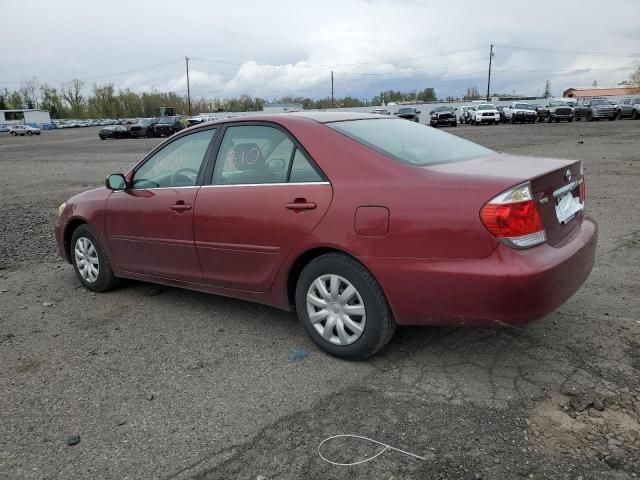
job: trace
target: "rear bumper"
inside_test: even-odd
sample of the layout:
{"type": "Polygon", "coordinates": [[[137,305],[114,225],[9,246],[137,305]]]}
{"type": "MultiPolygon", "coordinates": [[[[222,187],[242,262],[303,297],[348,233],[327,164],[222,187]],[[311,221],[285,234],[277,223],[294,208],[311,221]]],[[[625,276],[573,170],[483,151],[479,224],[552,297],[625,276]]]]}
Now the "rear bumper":
{"type": "Polygon", "coordinates": [[[597,224],[585,216],[579,225],[559,244],[552,246],[545,244],[526,250],[516,250],[500,244],[489,258],[469,260],[452,260],[366,257],[362,259],[380,283],[391,306],[395,319],[399,324],[460,326],[511,325],[521,325],[546,315],[556,309],[570,298],[586,280],[593,266],[597,239],[597,224]]]}

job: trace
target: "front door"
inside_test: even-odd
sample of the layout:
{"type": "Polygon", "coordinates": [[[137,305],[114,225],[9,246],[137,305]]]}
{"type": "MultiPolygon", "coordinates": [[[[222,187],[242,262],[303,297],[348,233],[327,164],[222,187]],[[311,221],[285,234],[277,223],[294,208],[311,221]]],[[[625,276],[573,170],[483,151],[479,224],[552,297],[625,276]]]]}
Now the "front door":
{"type": "Polygon", "coordinates": [[[194,234],[196,247],[202,268],[204,282],[216,286],[262,293],[270,288],[282,263],[291,251],[320,221],[331,202],[332,187],[319,170],[288,134],[277,128],[265,125],[227,126],[218,152],[211,182],[201,188],[196,201],[194,217],[194,234]]]}
{"type": "Polygon", "coordinates": [[[125,190],[113,192],[107,200],[106,213],[106,230],[114,264],[120,271],[178,280],[197,282],[201,281],[201,273],[193,239],[193,212],[199,189],[199,181],[206,153],[215,133],[215,128],[182,136],[162,147],[135,169],[130,187],[125,190]]]}

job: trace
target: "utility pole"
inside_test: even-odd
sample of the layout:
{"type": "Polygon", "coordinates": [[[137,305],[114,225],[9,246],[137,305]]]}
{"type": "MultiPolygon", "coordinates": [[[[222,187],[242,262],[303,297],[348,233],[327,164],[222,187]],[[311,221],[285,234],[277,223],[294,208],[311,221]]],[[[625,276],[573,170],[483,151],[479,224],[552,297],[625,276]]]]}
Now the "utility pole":
{"type": "Polygon", "coordinates": [[[335,105],[334,98],[334,71],[331,71],[331,105],[333,109],[335,105]]]}
{"type": "Polygon", "coordinates": [[[187,87],[188,107],[188,113],[190,117],[191,115],[191,108],[190,91],[189,70],[189,57],[185,57],[186,65],[186,73],[187,87]]]}
{"type": "Polygon", "coordinates": [[[490,100],[490,89],[491,73],[493,50],[494,45],[492,43],[490,46],[490,55],[489,62],[488,79],[487,88],[486,101],[489,102],[490,100]]]}

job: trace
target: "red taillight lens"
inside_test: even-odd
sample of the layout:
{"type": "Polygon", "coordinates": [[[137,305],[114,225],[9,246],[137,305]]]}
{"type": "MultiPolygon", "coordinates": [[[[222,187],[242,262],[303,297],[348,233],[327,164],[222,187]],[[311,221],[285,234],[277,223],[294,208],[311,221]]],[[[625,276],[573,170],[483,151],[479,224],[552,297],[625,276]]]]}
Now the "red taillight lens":
{"type": "Polygon", "coordinates": [[[488,204],[484,206],[481,212],[481,218],[486,227],[495,237],[502,238],[517,237],[537,232],[544,229],[538,210],[532,200],[527,201],[507,204],[488,204]]]}
{"type": "Polygon", "coordinates": [[[480,212],[481,221],[492,235],[511,247],[524,248],[534,246],[546,241],[546,235],[540,214],[534,202],[529,183],[527,183],[502,193],[483,206],[480,212]]]}

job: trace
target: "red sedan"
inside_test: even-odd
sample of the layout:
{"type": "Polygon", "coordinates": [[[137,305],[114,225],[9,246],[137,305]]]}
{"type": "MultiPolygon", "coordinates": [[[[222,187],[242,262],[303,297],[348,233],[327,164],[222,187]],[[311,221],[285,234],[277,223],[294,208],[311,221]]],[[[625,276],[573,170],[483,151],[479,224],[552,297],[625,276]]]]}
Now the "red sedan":
{"type": "Polygon", "coordinates": [[[183,130],[154,149],[127,173],[108,176],[105,187],[81,193],[61,205],[55,232],[60,255],[72,264],[82,284],[95,292],[113,288],[120,278],[143,280],[235,297],[296,311],[304,327],[316,345],[336,356],[358,360],[374,354],[389,341],[397,325],[518,325],[543,316],[560,306],[582,285],[592,269],[597,237],[597,225],[584,214],[585,186],[581,161],[520,157],[498,153],[458,137],[423,125],[382,116],[339,113],[307,113],[251,116],[218,121],[183,130]]]}

